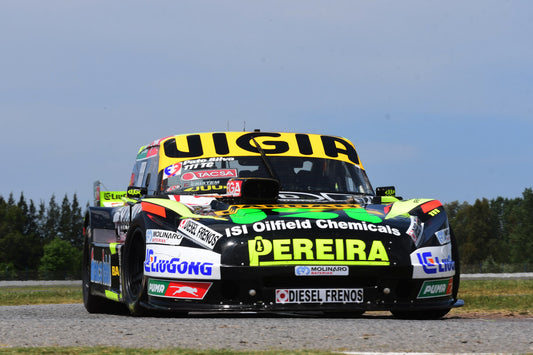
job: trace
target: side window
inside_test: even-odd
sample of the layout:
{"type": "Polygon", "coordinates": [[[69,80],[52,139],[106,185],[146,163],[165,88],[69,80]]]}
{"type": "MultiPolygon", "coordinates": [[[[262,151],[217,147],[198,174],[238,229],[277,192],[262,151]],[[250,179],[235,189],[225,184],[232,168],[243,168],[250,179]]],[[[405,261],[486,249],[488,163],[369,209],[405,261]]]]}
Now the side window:
{"type": "Polygon", "coordinates": [[[153,195],[157,194],[159,190],[158,187],[159,183],[158,182],[158,161],[157,156],[153,156],[155,157],[150,158],[148,164],[146,168],[146,177],[144,181],[144,185],[143,186],[147,187],[148,191],[148,195],[153,195]]]}
{"type": "Polygon", "coordinates": [[[135,186],[143,186],[143,183],[145,176],[147,162],[145,159],[144,161],[137,163],[139,164],[138,173],[136,177],[135,186]]]}
{"type": "Polygon", "coordinates": [[[137,157],[136,163],[135,163],[130,181],[130,185],[138,187],[146,187],[149,195],[157,194],[158,166],[158,147],[147,147],[140,151],[137,157]]]}

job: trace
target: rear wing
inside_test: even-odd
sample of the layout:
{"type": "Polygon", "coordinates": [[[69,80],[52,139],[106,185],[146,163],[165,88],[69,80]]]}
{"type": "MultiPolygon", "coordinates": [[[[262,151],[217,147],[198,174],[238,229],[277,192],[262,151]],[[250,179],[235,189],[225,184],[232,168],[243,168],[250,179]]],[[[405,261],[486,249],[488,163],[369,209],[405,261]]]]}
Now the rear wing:
{"type": "Polygon", "coordinates": [[[101,191],[101,185],[102,185],[100,181],[96,181],[94,184],[94,206],[101,207],[116,207],[123,206],[127,203],[122,199],[127,197],[127,191],[101,191]]]}

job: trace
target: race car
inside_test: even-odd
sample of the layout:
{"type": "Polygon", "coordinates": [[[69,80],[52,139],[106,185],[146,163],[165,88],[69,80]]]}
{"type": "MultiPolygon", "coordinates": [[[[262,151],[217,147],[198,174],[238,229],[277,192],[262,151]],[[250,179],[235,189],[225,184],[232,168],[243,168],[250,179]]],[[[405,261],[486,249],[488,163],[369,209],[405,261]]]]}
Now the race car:
{"type": "Polygon", "coordinates": [[[442,203],[434,199],[404,199],[397,197],[393,186],[373,189],[353,144],[345,138],[318,134],[255,131],[251,132],[218,132],[175,135],[156,140],[138,151],[127,191],[98,192],[98,206],[89,207],[85,217],[83,267],[83,300],[88,312],[107,312],[123,303],[132,315],[142,315],[154,312],[175,312],[182,315],[191,312],[320,312],[329,315],[360,315],[367,311],[388,311],[400,318],[430,319],[441,318],[453,308],[465,304],[457,298],[460,278],[458,247],[442,203]]]}

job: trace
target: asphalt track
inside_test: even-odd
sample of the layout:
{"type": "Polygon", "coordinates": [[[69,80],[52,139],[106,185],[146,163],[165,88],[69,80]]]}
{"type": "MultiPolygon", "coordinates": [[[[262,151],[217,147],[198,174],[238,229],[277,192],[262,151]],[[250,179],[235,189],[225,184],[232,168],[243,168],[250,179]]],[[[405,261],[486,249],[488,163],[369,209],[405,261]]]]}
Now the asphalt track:
{"type": "MultiPolygon", "coordinates": [[[[192,314],[185,318],[171,317],[133,317],[123,314],[88,314],[82,304],[53,305],[30,306],[0,306],[0,348],[14,347],[63,346],[116,346],[128,348],[182,348],[205,349],[260,350],[284,349],[297,350],[312,349],[356,353],[533,353],[533,318],[493,317],[489,318],[466,316],[453,311],[442,320],[421,321],[395,319],[386,312],[368,313],[358,318],[334,318],[315,315],[271,314],[265,315],[249,314],[192,314]]],[[[42,285],[43,281],[1,281],[0,286],[42,285]]],[[[491,275],[481,274],[477,275],[461,275],[466,279],[502,278],[502,274],[491,275]]],[[[52,281],[45,284],[64,285],[81,285],[81,281],[52,281]]],[[[532,278],[532,273],[506,276],[510,278],[532,278]]]]}
{"type": "Polygon", "coordinates": [[[0,348],[12,347],[65,346],[116,346],[130,348],[183,348],[206,349],[259,350],[286,349],[299,350],[313,349],[357,353],[365,352],[396,353],[412,352],[435,353],[533,353],[533,318],[515,318],[481,319],[464,318],[453,313],[441,320],[421,321],[395,319],[387,314],[370,314],[357,318],[335,318],[312,315],[196,314],[184,318],[174,317],[133,317],[122,314],[88,314],[82,304],[64,304],[66,305],[0,306],[0,348]]]}

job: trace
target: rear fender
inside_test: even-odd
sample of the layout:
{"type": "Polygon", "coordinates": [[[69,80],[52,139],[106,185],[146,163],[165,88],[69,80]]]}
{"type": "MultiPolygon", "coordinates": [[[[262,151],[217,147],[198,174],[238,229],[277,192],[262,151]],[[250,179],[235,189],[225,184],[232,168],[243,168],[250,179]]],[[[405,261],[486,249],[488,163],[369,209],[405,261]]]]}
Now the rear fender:
{"type": "Polygon", "coordinates": [[[103,244],[93,244],[89,249],[90,279],[93,294],[115,301],[122,301],[121,288],[121,280],[120,276],[121,270],[121,251],[124,244],[115,243],[111,243],[107,245],[103,244]]]}

